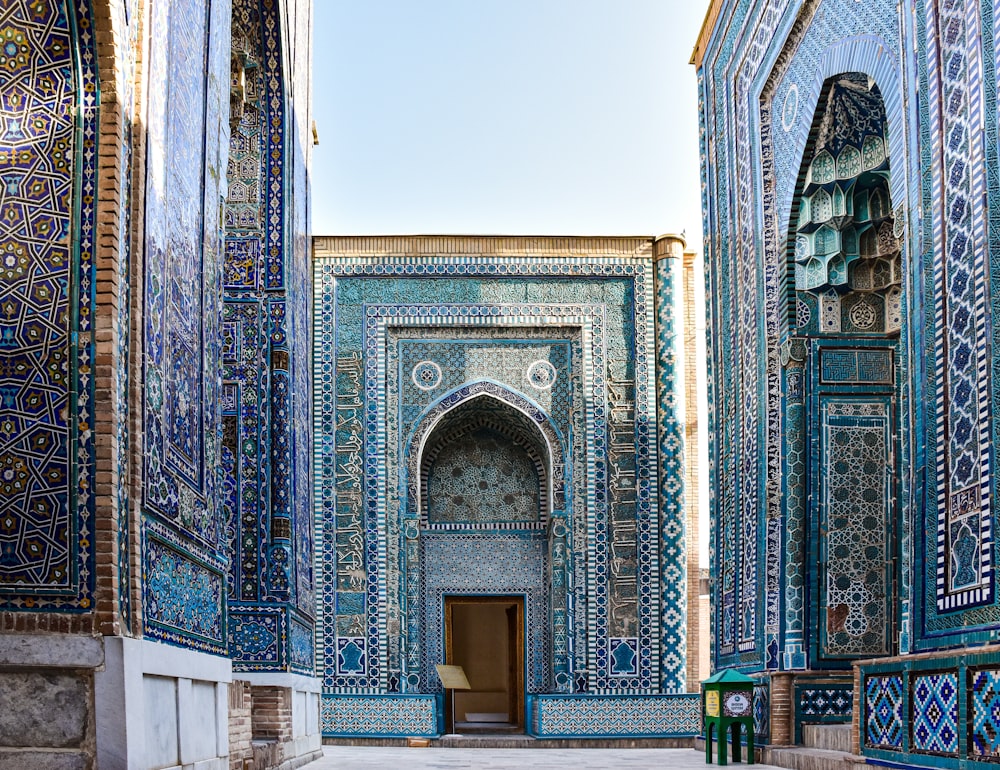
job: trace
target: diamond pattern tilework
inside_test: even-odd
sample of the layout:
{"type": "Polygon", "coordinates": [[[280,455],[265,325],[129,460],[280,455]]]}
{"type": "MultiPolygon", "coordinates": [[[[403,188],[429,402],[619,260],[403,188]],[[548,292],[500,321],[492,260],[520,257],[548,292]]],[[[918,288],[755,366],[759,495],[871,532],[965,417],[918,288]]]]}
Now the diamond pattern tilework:
{"type": "Polygon", "coordinates": [[[971,681],[971,729],[969,751],[970,756],[997,760],[1000,756],[1000,669],[984,669],[972,672],[971,681]]]}
{"type": "Polygon", "coordinates": [[[954,672],[914,676],[912,682],[911,708],[912,712],[912,747],[914,751],[941,753],[958,753],[958,678],[954,672]]]}
{"type": "Polygon", "coordinates": [[[898,675],[870,676],[865,679],[864,744],[868,747],[901,750],[902,746],[903,725],[902,712],[903,688],[902,677],[898,675]]]}
{"type": "Polygon", "coordinates": [[[753,694],[753,707],[755,743],[767,744],[770,739],[770,691],[769,682],[754,683],[753,694]]]}
{"type": "Polygon", "coordinates": [[[929,5],[928,57],[939,55],[944,66],[929,68],[929,111],[942,125],[932,138],[943,162],[933,165],[933,195],[945,205],[934,207],[934,304],[940,320],[933,333],[938,342],[935,378],[937,389],[937,567],[936,606],[939,611],[992,602],[994,589],[991,565],[990,454],[985,423],[988,418],[989,381],[982,363],[988,354],[985,297],[986,250],[983,208],[973,203],[982,199],[984,181],[983,132],[975,129],[982,108],[981,71],[983,65],[977,4],[970,1],[929,5]]]}
{"type": "Polygon", "coordinates": [[[661,522],[659,535],[661,608],[660,629],[663,690],[680,693],[684,691],[683,661],[687,654],[687,635],[683,625],[677,621],[688,611],[686,587],[688,577],[685,558],[686,540],[684,513],[683,467],[685,447],[676,409],[678,385],[678,337],[673,317],[675,302],[675,273],[679,259],[665,258],[658,261],[655,268],[655,295],[657,340],[656,394],[659,416],[657,430],[660,461],[658,480],[661,522]]]}

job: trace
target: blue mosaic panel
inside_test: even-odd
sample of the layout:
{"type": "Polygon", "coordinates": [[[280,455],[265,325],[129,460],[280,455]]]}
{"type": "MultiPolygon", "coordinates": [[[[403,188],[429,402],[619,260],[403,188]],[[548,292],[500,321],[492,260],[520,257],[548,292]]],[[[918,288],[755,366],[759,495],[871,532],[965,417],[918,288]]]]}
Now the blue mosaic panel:
{"type": "Polygon", "coordinates": [[[869,676],[865,678],[864,705],[864,743],[866,747],[898,750],[902,749],[903,723],[902,711],[903,691],[903,683],[901,675],[869,676]]]}
{"type": "Polygon", "coordinates": [[[93,302],[97,135],[97,68],[90,1],[35,3],[16,1],[5,5],[0,55],[5,91],[0,101],[0,280],[3,286],[3,311],[0,315],[0,518],[0,606],[7,609],[88,611],[93,603],[94,476],[93,415],[93,302]]]}
{"type": "MultiPolygon", "coordinates": [[[[717,665],[778,665],[778,630],[785,640],[785,663],[795,668],[808,666],[803,626],[807,572],[801,556],[800,510],[789,509],[787,522],[764,521],[784,513],[789,479],[783,478],[786,454],[783,434],[788,423],[804,424],[804,414],[783,415],[783,386],[778,354],[789,330],[789,282],[785,267],[789,212],[819,90],[826,76],[857,70],[872,75],[885,92],[890,144],[898,148],[901,113],[893,48],[900,34],[894,5],[888,2],[795,4],[779,0],[766,3],[737,2],[722,16],[715,36],[708,40],[700,68],[707,291],[710,316],[710,422],[716,438],[712,450],[716,555],[717,665]],[[752,646],[748,634],[755,599],[765,615],[752,646]],[[785,615],[779,618],[777,596],[783,588],[785,615]],[[755,553],[759,542],[766,552],[755,553]]],[[[804,323],[818,323],[820,306],[798,306],[804,323]]],[[[898,175],[897,189],[904,188],[903,175],[898,175]]]]}
{"type": "Polygon", "coordinates": [[[688,612],[686,585],[688,581],[686,555],[687,534],[685,530],[685,494],[695,494],[684,489],[683,479],[684,453],[683,431],[677,411],[679,337],[673,316],[675,304],[675,281],[679,260],[665,257],[655,264],[656,360],[657,438],[659,453],[658,493],[661,525],[659,535],[659,558],[661,602],[660,632],[661,636],[661,683],[664,692],[684,692],[686,684],[682,674],[687,653],[687,632],[677,620],[688,612]]]}
{"type": "Polygon", "coordinates": [[[143,555],[143,574],[146,578],[144,610],[145,633],[149,637],[217,654],[225,654],[227,647],[225,605],[225,580],[220,571],[148,535],[144,540],[143,555]]]}
{"type": "Polygon", "coordinates": [[[971,681],[971,727],[969,753],[973,758],[979,757],[996,760],[1000,757],[1000,670],[992,669],[985,669],[972,672],[971,681]]]}
{"type": "Polygon", "coordinates": [[[603,737],[609,738],[693,736],[701,732],[701,714],[700,695],[622,696],[568,696],[550,695],[531,698],[530,733],[539,738],[603,737]]]}
{"type": "Polygon", "coordinates": [[[527,449],[496,430],[483,426],[472,430],[440,450],[429,469],[426,492],[428,523],[453,525],[490,523],[512,525],[538,523],[540,518],[541,491],[539,470],[527,449]],[[489,505],[480,505],[485,493],[489,494],[489,505]]]}
{"type": "Polygon", "coordinates": [[[525,644],[526,692],[533,693],[549,691],[552,686],[551,636],[547,583],[546,542],[542,534],[449,534],[424,531],[420,536],[423,655],[421,677],[422,691],[437,691],[440,683],[433,666],[445,662],[443,617],[445,595],[525,595],[525,644]]]}
{"type": "Polygon", "coordinates": [[[433,695],[374,695],[356,696],[323,694],[321,701],[320,726],[323,737],[407,737],[436,736],[441,733],[438,728],[438,697],[433,695]]]}
{"type": "Polygon", "coordinates": [[[143,602],[144,634],[151,638],[222,654],[227,650],[224,530],[222,496],[233,491],[219,487],[216,472],[221,460],[218,387],[221,307],[218,289],[221,250],[219,192],[223,100],[213,84],[228,81],[228,9],[191,0],[155,5],[148,20],[150,36],[164,44],[150,47],[144,225],[142,365],[143,379],[143,602]],[[204,62],[204,67],[190,67],[192,61],[204,62]]]}
{"type": "Polygon", "coordinates": [[[295,606],[299,620],[288,620],[287,642],[269,662],[239,648],[240,637],[234,637],[236,669],[312,671],[311,619],[316,611],[313,589],[313,540],[309,478],[310,397],[308,274],[286,232],[286,207],[295,208],[299,194],[289,197],[285,183],[285,82],[282,66],[281,16],[275,0],[240,0],[233,5],[232,60],[242,71],[229,101],[231,132],[227,173],[228,189],[224,211],[225,243],[222,277],[224,295],[223,326],[223,451],[228,459],[223,480],[227,488],[226,539],[233,551],[229,579],[232,607],[245,611],[255,601],[261,613],[287,613],[295,606]],[[297,278],[286,287],[286,276],[297,278]]]}
{"type": "Polygon", "coordinates": [[[205,105],[203,74],[188,63],[205,60],[208,34],[205,4],[189,0],[158,9],[151,20],[151,34],[168,41],[165,46],[153,46],[150,56],[149,155],[147,166],[146,224],[146,263],[148,270],[145,299],[144,421],[146,426],[144,499],[147,507],[212,547],[218,544],[217,520],[204,500],[204,439],[210,411],[205,409],[204,373],[214,361],[207,353],[203,294],[213,255],[205,253],[204,230],[205,105]]]}
{"type": "Polygon", "coordinates": [[[803,688],[798,691],[799,700],[798,707],[801,715],[808,718],[829,717],[850,719],[853,708],[853,692],[850,684],[842,687],[831,687],[803,688]]]}
{"type": "Polygon", "coordinates": [[[633,676],[637,673],[638,665],[638,640],[634,638],[610,638],[608,642],[608,657],[611,664],[611,676],[633,676]]]}
{"type": "Polygon", "coordinates": [[[314,647],[314,634],[311,622],[307,623],[293,617],[289,623],[288,654],[288,660],[291,669],[300,673],[311,674],[314,669],[315,652],[314,647]]]}
{"type": "Polygon", "coordinates": [[[769,681],[754,683],[753,694],[753,708],[755,743],[762,744],[768,743],[770,739],[770,694],[769,681]]]}
{"type": "Polygon", "coordinates": [[[891,585],[890,566],[889,509],[891,474],[891,442],[889,405],[883,401],[864,401],[831,397],[823,399],[820,406],[822,443],[819,475],[822,480],[820,596],[820,656],[827,658],[885,655],[889,653],[889,600],[887,586],[891,585]]]}
{"type": "Polygon", "coordinates": [[[286,633],[283,613],[277,607],[245,612],[231,609],[229,617],[229,637],[230,651],[234,664],[244,671],[267,670],[279,664],[281,658],[282,638],[286,633]]]}
{"type": "Polygon", "coordinates": [[[936,753],[957,753],[959,745],[958,714],[958,676],[954,673],[935,673],[931,674],[914,676],[912,680],[911,710],[912,714],[911,721],[912,737],[911,746],[913,751],[936,753]]]}

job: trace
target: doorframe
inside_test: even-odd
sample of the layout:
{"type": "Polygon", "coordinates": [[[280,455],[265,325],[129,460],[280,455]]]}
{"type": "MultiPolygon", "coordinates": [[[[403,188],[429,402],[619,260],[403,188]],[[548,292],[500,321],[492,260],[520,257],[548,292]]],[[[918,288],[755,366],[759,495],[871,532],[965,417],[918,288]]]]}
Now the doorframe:
{"type": "MultiPolygon", "coordinates": [[[[526,598],[524,594],[445,594],[443,598],[444,621],[443,625],[444,639],[445,664],[453,664],[452,609],[455,605],[472,604],[514,604],[516,617],[515,627],[512,634],[513,660],[509,662],[513,680],[509,703],[511,708],[510,714],[515,718],[509,723],[523,729],[525,725],[525,612],[526,598]]],[[[446,703],[446,729],[453,733],[455,728],[451,723],[453,710],[450,703],[446,703]]],[[[454,698],[454,691],[450,691],[450,697],[454,698]]]]}

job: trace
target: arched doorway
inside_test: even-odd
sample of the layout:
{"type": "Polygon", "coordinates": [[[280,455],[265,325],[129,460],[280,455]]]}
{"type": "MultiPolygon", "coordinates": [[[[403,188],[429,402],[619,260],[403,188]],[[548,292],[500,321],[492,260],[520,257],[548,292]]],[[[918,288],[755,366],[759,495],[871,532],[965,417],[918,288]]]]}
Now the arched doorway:
{"type": "Polygon", "coordinates": [[[565,576],[553,575],[550,555],[553,539],[565,538],[562,447],[560,437],[544,412],[524,396],[495,383],[483,381],[466,385],[431,408],[414,430],[410,443],[407,515],[412,525],[404,529],[415,542],[403,550],[408,576],[420,575],[406,595],[410,628],[421,628],[419,638],[406,640],[412,657],[415,642],[421,652],[408,676],[409,686],[432,692],[440,689],[434,666],[449,659],[447,645],[459,643],[468,658],[496,657],[498,669],[478,672],[489,681],[482,687],[470,677],[473,692],[468,710],[486,721],[522,726],[525,693],[551,691],[553,684],[553,608],[566,607],[565,576]],[[509,644],[503,655],[476,647],[476,639],[462,635],[461,625],[448,625],[470,613],[489,614],[491,600],[505,604],[495,619],[509,644]]]}
{"type": "Polygon", "coordinates": [[[790,487],[802,484],[806,519],[806,567],[811,578],[807,602],[811,668],[840,667],[854,659],[892,654],[895,650],[897,561],[898,442],[901,338],[903,325],[902,230],[893,213],[885,106],[878,86],[864,73],[843,73],[824,82],[802,163],[792,217],[787,266],[789,357],[795,360],[788,376],[786,477],[790,487]]]}

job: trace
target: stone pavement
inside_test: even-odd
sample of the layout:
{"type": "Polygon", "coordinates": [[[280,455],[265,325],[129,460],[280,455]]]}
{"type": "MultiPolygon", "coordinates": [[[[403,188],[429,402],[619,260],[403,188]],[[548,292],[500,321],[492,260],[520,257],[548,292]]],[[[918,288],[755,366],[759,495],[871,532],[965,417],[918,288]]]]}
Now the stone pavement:
{"type": "MultiPolygon", "coordinates": [[[[449,770],[453,768],[470,768],[486,770],[559,770],[563,769],[582,770],[704,770],[719,765],[706,765],[703,754],[693,749],[586,749],[492,749],[424,748],[351,746],[325,746],[323,758],[307,766],[308,770],[449,770]]],[[[751,766],[759,770],[771,770],[774,766],[758,764],[751,766]]],[[[735,767],[749,767],[741,764],[735,767]]]]}

